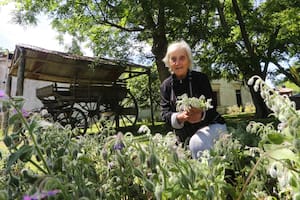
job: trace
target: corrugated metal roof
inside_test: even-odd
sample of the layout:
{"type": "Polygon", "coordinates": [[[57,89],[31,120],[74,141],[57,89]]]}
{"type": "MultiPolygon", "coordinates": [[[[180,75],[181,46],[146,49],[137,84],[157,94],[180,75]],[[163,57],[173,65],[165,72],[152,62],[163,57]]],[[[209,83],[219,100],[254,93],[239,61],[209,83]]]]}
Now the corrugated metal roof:
{"type": "Polygon", "coordinates": [[[66,83],[109,83],[118,81],[123,73],[132,70],[132,72],[137,69],[147,70],[149,67],[124,61],[109,59],[74,55],[62,52],[54,51],[28,45],[17,45],[14,52],[11,66],[9,71],[10,75],[17,76],[18,69],[22,56],[22,51],[25,61],[25,71],[24,78],[66,83]]]}

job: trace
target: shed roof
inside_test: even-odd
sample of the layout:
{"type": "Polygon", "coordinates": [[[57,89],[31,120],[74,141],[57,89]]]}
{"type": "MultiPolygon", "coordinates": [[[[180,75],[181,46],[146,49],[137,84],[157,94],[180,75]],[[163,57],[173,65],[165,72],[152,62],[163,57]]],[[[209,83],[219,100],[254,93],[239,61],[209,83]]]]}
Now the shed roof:
{"type": "Polygon", "coordinates": [[[49,50],[29,45],[16,45],[9,72],[10,75],[17,76],[19,65],[22,59],[24,59],[25,65],[25,69],[24,78],[56,82],[69,83],[109,83],[118,81],[122,79],[121,75],[126,72],[129,73],[140,73],[149,69],[149,67],[122,60],[90,57],[84,56],[80,56],[62,52],[49,50]]]}

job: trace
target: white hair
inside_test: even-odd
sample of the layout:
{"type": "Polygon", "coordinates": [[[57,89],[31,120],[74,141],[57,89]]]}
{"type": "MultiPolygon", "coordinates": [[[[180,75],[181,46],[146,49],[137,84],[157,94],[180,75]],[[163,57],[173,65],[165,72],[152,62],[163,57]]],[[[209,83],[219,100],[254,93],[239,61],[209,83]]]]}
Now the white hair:
{"type": "Polygon", "coordinates": [[[187,55],[189,62],[189,67],[190,71],[192,68],[192,64],[193,62],[191,49],[189,45],[183,40],[179,41],[177,41],[172,43],[169,45],[165,56],[162,60],[165,64],[166,67],[168,67],[170,72],[172,73],[172,71],[169,64],[170,54],[176,50],[184,50],[187,54],[187,55]]]}

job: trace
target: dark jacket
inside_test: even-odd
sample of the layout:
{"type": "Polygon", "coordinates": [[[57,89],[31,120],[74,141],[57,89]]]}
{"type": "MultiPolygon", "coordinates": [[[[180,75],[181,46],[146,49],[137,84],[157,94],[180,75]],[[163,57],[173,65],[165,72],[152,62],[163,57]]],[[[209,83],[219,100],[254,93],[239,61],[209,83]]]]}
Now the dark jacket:
{"type": "MultiPolygon", "coordinates": [[[[176,97],[177,97],[185,93],[190,97],[195,97],[199,98],[202,94],[208,99],[213,98],[213,92],[208,78],[204,73],[194,71],[190,71],[185,79],[179,81],[174,75],[170,75],[167,79],[164,80],[160,87],[161,98],[161,102],[160,102],[162,118],[167,124],[171,126],[171,116],[176,110],[176,97]]],[[[186,122],[184,123],[184,127],[181,129],[176,129],[175,131],[181,142],[183,142],[190,137],[200,128],[208,125],[214,123],[225,123],[224,120],[216,110],[215,104],[213,108],[206,111],[205,118],[201,122],[193,124],[186,122]]]]}

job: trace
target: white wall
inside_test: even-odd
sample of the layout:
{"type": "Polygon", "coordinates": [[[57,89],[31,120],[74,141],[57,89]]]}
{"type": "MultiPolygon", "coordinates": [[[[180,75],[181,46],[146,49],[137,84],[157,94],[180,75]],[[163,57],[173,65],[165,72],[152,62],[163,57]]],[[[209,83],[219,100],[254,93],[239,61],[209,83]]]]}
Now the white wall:
{"type": "Polygon", "coordinates": [[[0,90],[5,90],[5,85],[7,73],[7,66],[9,66],[10,62],[7,58],[8,57],[0,57],[0,90]]]}
{"type": "MultiPolygon", "coordinates": [[[[41,108],[43,106],[39,99],[36,96],[36,89],[48,85],[53,84],[50,82],[25,79],[24,82],[24,88],[23,95],[26,100],[24,105],[24,109],[29,111],[41,108]]],[[[0,57],[0,90],[5,90],[5,84],[7,80],[8,66],[10,66],[11,60],[8,60],[7,57],[0,57]]],[[[12,79],[11,96],[15,96],[16,92],[16,89],[17,77],[13,77],[12,79]]]]}
{"type": "Polygon", "coordinates": [[[252,103],[252,100],[251,95],[247,86],[243,86],[241,82],[234,81],[228,82],[228,81],[224,79],[219,79],[221,80],[215,80],[211,81],[211,83],[213,91],[215,91],[219,92],[219,100],[218,98],[219,104],[217,110],[221,113],[225,113],[227,108],[227,107],[235,105],[237,105],[236,94],[236,90],[240,90],[241,94],[242,104],[245,105],[248,103],[252,103]]]}

